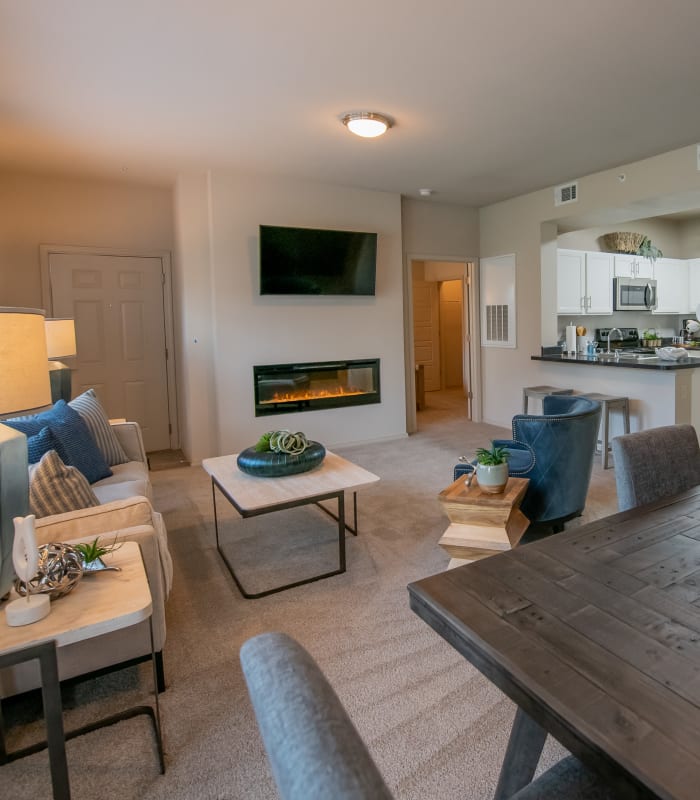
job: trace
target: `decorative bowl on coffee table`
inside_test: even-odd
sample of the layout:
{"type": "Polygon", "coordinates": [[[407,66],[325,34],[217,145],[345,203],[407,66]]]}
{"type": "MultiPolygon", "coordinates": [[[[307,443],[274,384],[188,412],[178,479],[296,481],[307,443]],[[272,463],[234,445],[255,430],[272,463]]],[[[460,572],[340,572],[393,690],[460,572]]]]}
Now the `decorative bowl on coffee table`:
{"type": "Polygon", "coordinates": [[[313,469],[322,463],[326,453],[325,447],[317,442],[311,441],[308,448],[301,453],[296,454],[268,451],[259,452],[253,447],[246,448],[237,456],[237,463],[240,470],[251,475],[261,477],[279,477],[302,473],[313,469]]]}

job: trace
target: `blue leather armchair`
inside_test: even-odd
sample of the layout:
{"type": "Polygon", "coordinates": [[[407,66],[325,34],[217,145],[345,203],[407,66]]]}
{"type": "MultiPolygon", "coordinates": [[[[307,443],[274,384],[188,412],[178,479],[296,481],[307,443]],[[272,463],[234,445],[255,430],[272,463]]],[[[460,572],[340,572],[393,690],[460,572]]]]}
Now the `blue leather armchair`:
{"type": "MultiPolygon", "coordinates": [[[[555,532],[563,530],[564,522],[580,515],[584,508],[591,475],[601,416],[600,403],[584,397],[552,395],[543,398],[543,415],[517,414],[512,421],[513,440],[494,440],[494,445],[508,447],[509,453],[509,476],[528,478],[530,482],[520,510],[539,528],[548,528],[555,532]]],[[[454,479],[473,470],[472,464],[464,463],[455,466],[454,479]]]]}

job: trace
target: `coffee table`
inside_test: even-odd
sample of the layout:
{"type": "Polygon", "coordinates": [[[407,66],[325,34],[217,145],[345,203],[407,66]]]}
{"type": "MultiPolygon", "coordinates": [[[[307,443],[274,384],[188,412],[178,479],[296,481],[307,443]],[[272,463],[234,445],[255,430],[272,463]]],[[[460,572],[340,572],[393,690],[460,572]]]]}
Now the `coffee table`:
{"type": "Polygon", "coordinates": [[[10,753],[6,753],[0,715],[0,765],[40,751],[48,747],[53,793],[55,800],[69,800],[70,792],[65,746],[66,740],[141,714],[147,714],[153,723],[161,774],[165,771],[161,732],[152,626],[150,632],[155,702],[154,706],[140,705],[112,715],[64,734],[61,696],[56,651],[61,646],[83,641],[151,619],[152,600],[139,546],[136,542],[124,542],[119,548],[103,558],[107,565],[120,567],[120,571],[84,577],[68,595],[52,602],[50,615],[34,624],[18,627],[8,627],[2,610],[0,618],[0,668],[36,659],[40,664],[44,710],[47,732],[47,740],[10,753]]]}
{"type": "Polygon", "coordinates": [[[201,465],[211,477],[215,529],[217,549],[243,597],[247,599],[255,599],[346,572],[345,530],[357,536],[357,489],[379,481],[378,476],[327,450],[324,461],[313,470],[300,474],[281,477],[261,477],[248,475],[237,467],[237,454],[204,459],[201,465]],[[255,593],[247,593],[236,574],[234,568],[220,544],[216,494],[217,488],[242,517],[246,518],[297,507],[314,504],[338,521],[339,564],[338,569],[255,593]],[[347,524],[345,518],[345,491],[353,491],[354,528],[347,524]],[[326,500],[337,500],[337,516],[320,503],[326,500]]]}

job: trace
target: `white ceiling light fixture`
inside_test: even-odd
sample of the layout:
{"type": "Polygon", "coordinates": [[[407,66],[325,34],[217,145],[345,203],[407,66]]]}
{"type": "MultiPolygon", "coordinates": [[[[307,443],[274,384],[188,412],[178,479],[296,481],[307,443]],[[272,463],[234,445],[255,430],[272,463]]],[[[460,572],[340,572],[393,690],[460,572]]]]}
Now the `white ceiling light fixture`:
{"type": "Polygon", "coordinates": [[[364,138],[372,138],[380,136],[386,132],[394,124],[387,116],[373,112],[353,112],[345,115],[342,119],[342,123],[353,133],[364,138]]]}

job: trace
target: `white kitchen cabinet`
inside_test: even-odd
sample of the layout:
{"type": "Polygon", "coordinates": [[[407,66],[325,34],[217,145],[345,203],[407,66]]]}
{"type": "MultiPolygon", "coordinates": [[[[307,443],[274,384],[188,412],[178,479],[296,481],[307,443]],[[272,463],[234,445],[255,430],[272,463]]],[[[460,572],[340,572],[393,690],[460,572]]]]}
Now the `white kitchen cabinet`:
{"type": "Polygon", "coordinates": [[[653,278],[654,266],[650,259],[636,255],[616,254],[614,257],[614,277],[643,278],[653,278]]]}
{"type": "Polygon", "coordinates": [[[657,282],[657,295],[658,301],[657,308],[651,313],[662,314],[685,314],[689,312],[690,308],[689,281],[689,265],[687,260],[670,258],[660,258],[655,261],[654,276],[657,282]]]}
{"type": "Polygon", "coordinates": [[[613,314],[612,295],[613,255],[606,253],[559,249],[557,253],[557,314],[613,314]]]}
{"type": "Polygon", "coordinates": [[[696,311],[700,303],[700,258],[688,259],[689,277],[689,313],[696,319],[696,311]]]}

